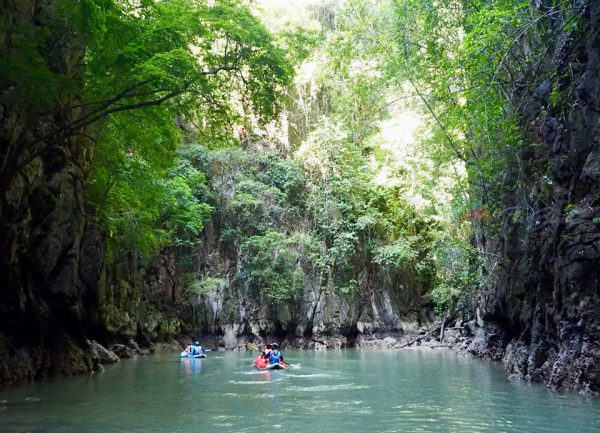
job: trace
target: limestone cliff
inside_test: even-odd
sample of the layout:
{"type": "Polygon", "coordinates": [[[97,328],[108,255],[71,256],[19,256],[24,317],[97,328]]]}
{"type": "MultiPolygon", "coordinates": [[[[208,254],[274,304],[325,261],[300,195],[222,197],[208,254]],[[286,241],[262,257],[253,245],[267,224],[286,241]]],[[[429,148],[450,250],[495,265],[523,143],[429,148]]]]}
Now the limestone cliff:
{"type": "MultiPolygon", "coordinates": [[[[495,288],[480,295],[479,306],[483,328],[479,328],[479,336],[469,348],[472,353],[492,359],[502,359],[509,372],[533,380],[546,382],[550,387],[596,393],[600,392],[600,86],[600,3],[595,2],[579,5],[574,2],[572,12],[557,27],[558,40],[553,56],[523,97],[521,112],[524,126],[533,145],[523,156],[529,190],[524,193],[505,197],[502,232],[504,236],[500,243],[502,258],[495,288]],[[566,34],[564,24],[566,20],[577,21],[576,30],[566,34]]],[[[509,171],[505,178],[513,183],[516,177],[509,171]]]]}
{"type": "MultiPolygon", "coordinates": [[[[0,90],[0,386],[53,374],[83,373],[101,369],[97,343],[89,342],[88,337],[106,344],[121,340],[127,343],[137,337],[144,341],[175,334],[170,320],[164,320],[154,303],[148,302],[143,290],[144,273],[135,256],[126,254],[109,265],[105,263],[106,233],[89,213],[84,196],[84,188],[94,149],[94,142],[90,132],[74,134],[68,127],[81,113],[77,84],[81,80],[84,46],[78,36],[66,32],[55,1],[14,0],[5,2],[0,6],[3,28],[0,41],[1,60],[18,71],[19,62],[28,55],[42,63],[27,62],[28,71],[38,68],[42,78],[70,81],[72,92],[62,91],[51,96],[29,93],[39,78],[33,72],[21,82],[19,76],[1,76],[0,90]],[[10,28],[41,35],[35,44],[24,45],[18,34],[10,28]]],[[[52,84],[42,82],[37,90],[41,92],[52,84]]]]}
{"type": "MultiPolygon", "coordinates": [[[[291,346],[316,348],[341,347],[365,344],[370,340],[390,334],[410,333],[431,320],[431,307],[425,305],[429,288],[417,279],[413,269],[399,269],[374,263],[371,258],[358,253],[351,257],[351,270],[332,265],[315,264],[306,250],[297,245],[290,246],[291,250],[300,249],[293,265],[301,274],[300,290],[275,300],[265,296],[265,284],[254,286],[249,270],[254,252],[244,246],[253,235],[273,231],[282,234],[282,238],[297,236],[310,237],[311,215],[307,214],[304,189],[310,187],[305,182],[297,184],[293,194],[303,198],[296,200],[290,191],[286,196],[270,186],[267,174],[277,167],[297,164],[278,152],[265,157],[265,151],[252,149],[215,152],[215,157],[205,148],[206,156],[201,170],[207,173],[210,202],[214,207],[213,216],[206,224],[201,243],[197,249],[187,252],[193,281],[218,277],[213,285],[197,292],[186,290],[181,266],[177,267],[176,284],[182,300],[184,315],[188,333],[221,336],[220,343],[228,348],[242,347],[247,339],[277,338],[291,346]],[[350,288],[347,281],[352,278],[350,288]]],[[[321,258],[325,256],[327,239],[316,236],[312,240],[321,258]]],[[[269,252],[272,261],[285,252],[269,252]]],[[[268,269],[269,262],[262,265],[268,269]]],[[[285,269],[278,269],[280,275],[285,269]]]]}

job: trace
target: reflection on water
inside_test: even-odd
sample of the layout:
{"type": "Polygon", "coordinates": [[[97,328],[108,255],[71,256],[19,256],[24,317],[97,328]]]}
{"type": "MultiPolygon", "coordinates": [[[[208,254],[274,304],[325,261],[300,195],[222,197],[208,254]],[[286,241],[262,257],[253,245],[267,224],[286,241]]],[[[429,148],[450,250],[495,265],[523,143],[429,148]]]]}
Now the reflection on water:
{"type": "Polygon", "coordinates": [[[189,379],[191,376],[196,374],[200,374],[202,370],[202,365],[204,361],[203,359],[187,358],[180,358],[182,368],[185,374],[189,379]]]}
{"type": "Polygon", "coordinates": [[[272,430],[291,432],[480,432],[600,432],[600,399],[548,392],[544,386],[509,380],[499,365],[432,351],[373,352],[348,350],[339,352],[285,351],[286,359],[293,361],[292,367],[284,371],[257,371],[251,367],[252,355],[247,353],[210,353],[207,359],[180,359],[175,355],[159,355],[122,362],[95,376],[66,378],[11,389],[0,393],[0,400],[9,400],[9,406],[0,406],[0,432],[76,433],[155,432],[246,432],[272,430]],[[26,397],[40,398],[40,403],[25,402],[26,397]]]}

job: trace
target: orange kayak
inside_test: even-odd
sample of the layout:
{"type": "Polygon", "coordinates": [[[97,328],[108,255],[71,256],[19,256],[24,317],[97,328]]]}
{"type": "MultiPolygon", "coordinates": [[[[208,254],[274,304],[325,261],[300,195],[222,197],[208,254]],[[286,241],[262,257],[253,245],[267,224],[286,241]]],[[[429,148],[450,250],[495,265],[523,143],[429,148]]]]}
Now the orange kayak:
{"type": "Polygon", "coordinates": [[[272,364],[266,363],[260,355],[258,357],[254,359],[254,366],[260,370],[266,370],[285,369],[287,368],[287,364],[285,362],[281,361],[278,363],[272,364]]]}

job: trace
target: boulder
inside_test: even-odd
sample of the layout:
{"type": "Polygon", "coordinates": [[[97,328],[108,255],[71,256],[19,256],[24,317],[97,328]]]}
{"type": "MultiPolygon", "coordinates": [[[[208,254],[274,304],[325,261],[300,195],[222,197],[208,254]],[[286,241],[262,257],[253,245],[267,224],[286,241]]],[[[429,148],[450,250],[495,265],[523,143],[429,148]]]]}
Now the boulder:
{"type": "Polygon", "coordinates": [[[103,346],[94,340],[89,340],[87,341],[89,349],[92,354],[93,358],[97,358],[100,364],[112,364],[116,363],[120,361],[119,357],[112,351],[107,349],[103,346]]]}
{"type": "Polygon", "coordinates": [[[123,344],[115,344],[111,346],[110,350],[120,358],[122,359],[126,359],[136,357],[137,353],[134,349],[123,344]]]}

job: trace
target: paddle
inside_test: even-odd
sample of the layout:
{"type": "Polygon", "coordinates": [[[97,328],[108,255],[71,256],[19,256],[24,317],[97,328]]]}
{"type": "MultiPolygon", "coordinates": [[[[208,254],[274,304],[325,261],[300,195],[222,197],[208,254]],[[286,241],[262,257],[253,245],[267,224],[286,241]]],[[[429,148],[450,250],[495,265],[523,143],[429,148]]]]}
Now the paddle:
{"type": "Polygon", "coordinates": [[[256,345],[250,342],[247,342],[246,344],[246,348],[249,350],[261,351],[256,345]]]}
{"type": "MultiPolygon", "coordinates": [[[[247,342],[246,345],[246,349],[250,351],[257,351],[262,352],[256,345],[250,342],[247,342]]],[[[253,363],[250,365],[254,365],[254,361],[253,363]]]]}

